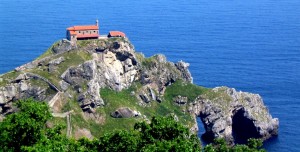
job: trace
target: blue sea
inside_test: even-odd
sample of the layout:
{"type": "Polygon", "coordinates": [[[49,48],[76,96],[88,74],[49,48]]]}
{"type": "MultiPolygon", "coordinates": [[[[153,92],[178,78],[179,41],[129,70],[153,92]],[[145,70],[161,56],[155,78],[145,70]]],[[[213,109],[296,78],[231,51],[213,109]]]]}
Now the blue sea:
{"type": "Polygon", "coordinates": [[[35,0],[0,0],[0,73],[5,73],[36,58],[46,50],[54,42],[65,37],[65,29],[70,26],[77,25],[94,24],[95,20],[99,19],[101,35],[111,30],[119,30],[125,32],[135,46],[136,50],[142,52],[147,56],[159,53],[165,54],[168,60],[174,61],[183,60],[191,64],[190,69],[196,84],[208,87],[225,86],[233,87],[239,90],[261,94],[271,114],[280,120],[279,136],[265,143],[265,148],[269,151],[300,151],[300,68],[300,0],[251,0],[247,1],[239,0],[153,0],[149,1],[137,0],[97,1],[92,0],[76,1],[51,0],[47,1],[35,0]]]}

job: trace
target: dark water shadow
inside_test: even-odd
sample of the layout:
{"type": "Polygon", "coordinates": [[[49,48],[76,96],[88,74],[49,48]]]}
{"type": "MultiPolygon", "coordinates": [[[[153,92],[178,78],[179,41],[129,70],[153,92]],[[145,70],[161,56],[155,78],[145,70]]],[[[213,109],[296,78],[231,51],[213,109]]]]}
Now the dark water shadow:
{"type": "Polygon", "coordinates": [[[197,117],[196,121],[197,120],[198,129],[199,127],[198,133],[199,134],[197,134],[201,141],[201,143],[203,147],[207,145],[208,144],[210,144],[208,142],[204,141],[204,138],[203,140],[202,136],[205,132],[205,129],[203,124],[200,118],[201,117],[197,117]]]}

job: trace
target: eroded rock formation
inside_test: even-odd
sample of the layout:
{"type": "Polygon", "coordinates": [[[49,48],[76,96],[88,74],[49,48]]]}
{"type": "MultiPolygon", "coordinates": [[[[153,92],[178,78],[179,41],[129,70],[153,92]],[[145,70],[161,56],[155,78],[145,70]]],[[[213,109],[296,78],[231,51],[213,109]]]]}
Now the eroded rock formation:
{"type": "Polygon", "coordinates": [[[218,94],[218,96],[212,98],[205,95],[198,97],[190,106],[190,112],[200,117],[206,131],[203,137],[206,140],[211,142],[215,138],[225,138],[228,142],[233,143],[246,143],[247,139],[252,138],[256,138],[267,139],[273,136],[278,134],[279,122],[277,118],[272,118],[263,102],[262,98],[258,94],[254,94],[245,92],[237,92],[234,88],[220,87],[213,88],[214,94],[218,94]]]}

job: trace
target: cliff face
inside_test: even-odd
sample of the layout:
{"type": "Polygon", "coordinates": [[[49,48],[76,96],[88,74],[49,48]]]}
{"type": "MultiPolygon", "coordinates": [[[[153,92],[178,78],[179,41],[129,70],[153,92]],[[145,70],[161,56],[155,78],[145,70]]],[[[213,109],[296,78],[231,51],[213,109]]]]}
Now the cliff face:
{"type": "Polygon", "coordinates": [[[234,88],[221,87],[217,87],[212,89],[213,93],[219,94],[218,96],[212,97],[208,94],[204,94],[197,97],[195,101],[191,105],[189,111],[200,117],[206,131],[202,137],[208,141],[211,141],[215,138],[220,137],[224,138],[231,143],[246,143],[248,138],[258,138],[267,139],[273,136],[278,134],[278,130],[279,122],[277,118],[272,118],[263,102],[261,97],[257,94],[255,94],[244,92],[237,92],[234,88]]]}
{"type": "MultiPolygon", "coordinates": [[[[80,110],[75,111],[77,117],[82,117],[83,121],[94,123],[104,128],[111,123],[116,125],[118,119],[114,118],[132,118],[136,121],[148,120],[150,116],[161,115],[175,115],[182,122],[196,131],[197,127],[195,124],[195,115],[200,117],[205,127],[206,131],[204,137],[209,140],[218,137],[225,137],[228,141],[233,142],[242,141],[248,138],[253,137],[265,139],[277,134],[278,126],[278,120],[272,118],[262,101],[259,95],[241,92],[237,92],[233,89],[222,87],[211,89],[196,86],[192,84],[192,78],[188,68],[189,64],[182,61],[176,63],[168,62],[164,55],[156,55],[147,59],[141,53],[136,53],[131,43],[126,38],[113,38],[107,39],[78,41],[76,46],[72,46],[70,42],[63,40],[56,43],[44,54],[34,61],[26,64],[17,68],[13,71],[0,76],[0,112],[2,117],[16,110],[12,104],[14,101],[25,98],[32,97],[38,100],[47,101],[52,109],[53,113],[64,112],[67,110],[74,110],[70,106],[73,100],[80,106],[80,110]]],[[[84,125],[74,122],[73,126],[78,126],[78,130],[82,130],[84,125]]],[[[127,120],[131,123],[131,119],[127,120]]]]}

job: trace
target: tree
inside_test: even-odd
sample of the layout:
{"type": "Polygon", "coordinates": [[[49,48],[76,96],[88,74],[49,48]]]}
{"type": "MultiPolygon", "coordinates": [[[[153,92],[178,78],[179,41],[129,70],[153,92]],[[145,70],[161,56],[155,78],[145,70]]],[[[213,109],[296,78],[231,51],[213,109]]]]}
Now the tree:
{"type": "Polygon", "coordinates": [[[45,126],[46,121],[52,117],[47,104],[43,102],[39,103],[30,98],[30,99],[18,101],[16,104],[19,110],[19,112],[12,114],[8,115],[0,124],[0,145],[3,151],[20,151],[21,146],[30,146],[34,144],[38,141],[42,139],[43,137],[45,126]]]}
{"type": "Polygon", "coordinates": [[[204,147],[204,152],[265,152],[265,150],[261,148],[262,146],[262,140],[258,139],[254,139],[252,138],[248,139],[248,141],[247,145],[239,145],[239,144],[232,146],[227,145],[225,139],[221,138],[213,140],[215,142],[204,147]]]}
{"type": "Polygon", "coordinates": [[[124,130],[113,133],[107,134],[99,139],[100,146],[99,147],[99,151],[201,151],[200,141],[197,136],[191,135],[187,127],[184,126],[175,121],[173,117],[165,117],[167,118],[159,117],[153,117],[150,124],[143,122],[138,123],[134,125],[134,130],[128,131],[124,131],[124,130]]]}
{"type": "Polygon", "coordinates": [[[18,108],[18,112],[8,115],[0,124],[0,147],[1,147],[0,151],[29,151],[33,152],[44,151],[55,151],[59,152],[64,151],[97,151],[96,149],[99,142],[96,140],[91,141],[87,139],[79,139],[81,140],[70,139],[60,133],[65,126],[58,125],[51,128],[46,127],[46,122],[52,118],[48,105],[44,102],[40,102],[33,100],[31,97],[30,99],[22,100],[15,103],[18,108]]]}

